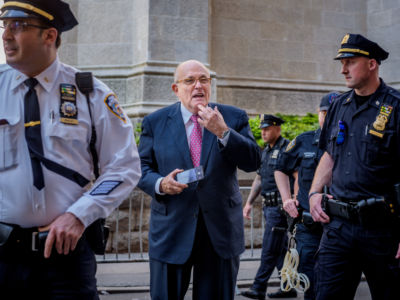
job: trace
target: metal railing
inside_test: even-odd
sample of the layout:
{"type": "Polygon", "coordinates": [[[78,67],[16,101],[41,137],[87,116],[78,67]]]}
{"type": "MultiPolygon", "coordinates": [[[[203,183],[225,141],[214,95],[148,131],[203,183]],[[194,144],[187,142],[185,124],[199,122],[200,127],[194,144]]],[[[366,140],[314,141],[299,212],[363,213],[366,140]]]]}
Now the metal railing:
{"type": "MultiPolygon", "coordinates": [[[[120,207],[117,208],[113,214],[114,221],[109,218],[106,223],[111,223],[112,227],[115,228],[109,241],[111,244],[112,251],[105,254],[105,255],[96,255],[97,262],[103,263],[112,262],[133,262],[148,261],[148,253],[144,251],[143,230],[144,218],[149,216],[144,216],[144,206],[145,197],[143,192],[139,193],[132,193],[128,200],[128,227],[125,251],[119,251],[119,245],[122,239],[120,229],[120,207]],[[139,213],[137,230],[139,238],[139,252],[132,252],[132,234],[137,231],[132,230],[132,226],[134,217],[133,210],[133,201],[139,196],[140,198],[140,209],[139,213]]],[[[259,259],[260,255],[259,251],[255,251],[255,247],[254,243],[255,235],[254,219],[255,209],[252,209],[250,223],[250,248],[246,251],[246,255],[241,256],[241,260],[252,260],[259,259]]],[[[256,209],[261,209],[261,234],[263,234],[265,226],[265,222],[262,210],[262,205],[256,209]]],[[[244,191],[250,191],[251,187],[239,187],[243,194],[244,191]]],[[[260,199],[256,199],[258,202],[260,199]]]]}

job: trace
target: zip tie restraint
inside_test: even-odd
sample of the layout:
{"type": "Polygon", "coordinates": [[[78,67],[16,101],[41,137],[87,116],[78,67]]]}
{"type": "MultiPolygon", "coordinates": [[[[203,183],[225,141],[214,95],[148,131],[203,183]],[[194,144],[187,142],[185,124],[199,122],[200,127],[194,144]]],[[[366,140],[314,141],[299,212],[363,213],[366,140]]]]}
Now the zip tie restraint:
{"type": "Polygon", "coordinates": [[[310,282],[306,274],[302,273],[298,273],[297,270],[299,263],[299,255],[296,249],[296,240],[295,242],[296,226],[293,233],[293,234],[289,239],[288,246],[288,250],[286,253],[283,266],[279,273],[281,277],[281,281],[280,286],[281,290],[287,292],[293,288],[300,292],[305,292],[310,286],[310,282]]]}

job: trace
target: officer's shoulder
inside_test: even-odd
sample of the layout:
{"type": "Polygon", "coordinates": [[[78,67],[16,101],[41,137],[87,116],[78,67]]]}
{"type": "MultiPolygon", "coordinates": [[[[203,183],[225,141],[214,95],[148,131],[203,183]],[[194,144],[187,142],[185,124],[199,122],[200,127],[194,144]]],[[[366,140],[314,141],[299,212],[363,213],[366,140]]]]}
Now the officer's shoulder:
{"type": "MultiPolygon", "coordinates": [[[[391,87],[389,87],[388,92],[389,96],[390,95],[398,101],[400,101],[400,91],[395,89],[391,87]]],[[[400,102],[397,103],[399,106],[400,102]]]]}
{"type": "MultiPolygon", "coordinates": [[[[61,71],[68,82],[65,83],[77,84],[76,83],[76,73],[81,72],[83,72],[82,71],[74,67],[64,63],[61,63],[62,66],[61,71]]],[[[108,94],[112,93],[111,89],[104,83],[100,80],[98,79],[91,73],[93,81],[93,87],[95,91],[99,91],[108,94]]]]}
{"type": "Polygon", "coordinates": [[[8,71],[12,69],[8,64],[0,64],[0,74],[6,73],[8,71]]]}
{"type": "Polygon", "coordinates": [[[338,95],[331,104],[328,110],[328,114],[332,113],[331,112],[336,110],[349,99],[350,95],[351,97],[352,90],[348,90],[338,95]]]}
{"type": "Polygon", "coordinates": [[[334,105],[342,102],[347,100],[350,95],[351,95],[352,91],[353,90],[350,90],[346,91],[340,94],[336,97],[334,101],[332,101],[332,105],[334,105]]]}
{"type": "Polygon", "coordinates": [[[310,136],[310,137],[314,135],[314,131],[308,131],[303,133],[302,133],[297,136],[291,140],[288,144],[285,149],[285,152],[289,152],[293,150],[293,149],[297,149],[304,141],[306,139],[310,136]]]}
{"type": "Polygon", "coordinates": [[[14,79],[18,76],[18,72],[7,64],[0,64],[0,76],[1,84],[2,84],[4,88],[6,84],[11,84],[14,79]]]}
{"type": "Polygon", "coordinates": [[[13,68],[12,68],[7,64],[0,64],[0,76],[4,78],[4,76],[10,75],[11,77],[11,73],[15,71],[13,68]]]}
{"type": "Polygon", "coordinates": [[[310,137],[314,137],[316,131],[314,130],[310,130],[312,131],[307,131],[300,134],[295,138],[299,141],[302,141],[310,137]]]}

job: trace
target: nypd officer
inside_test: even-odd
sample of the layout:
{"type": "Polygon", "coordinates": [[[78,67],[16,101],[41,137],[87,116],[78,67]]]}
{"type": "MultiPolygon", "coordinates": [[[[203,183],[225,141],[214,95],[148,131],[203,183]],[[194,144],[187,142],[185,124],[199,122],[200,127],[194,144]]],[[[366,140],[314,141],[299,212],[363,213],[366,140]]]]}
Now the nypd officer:
{"type": "Polygon", "coordinates": [[[118,104],[115,94],[103,83],[94,78],[93,90],[89,95],[89,100],[78,90],[75,78],[77,70],[60,62],[57,55],[61,32],[70,30],[78,24],[68,4],[60,0],[24,0],[10,1],[6,0],[1,8],[0,18],[4,32],[2,36],[6,60],[9,67],[0,74],[0,211],[0,287],[2,299],[98,299],[95,279],[96,265],[94,253],[89,246],[90,235],[84,229],[100,218],[104,218],[116,208],[131,191],[140,178],[140,166],[131,123],[118,104]],[[93,153],[88,150],[95,129],[97,136],[93,153]],[[94,172],[98,167],[100,176],[94,181],[94,172]],[[92,162],[98,155],[98,165],[92,162]]]}
{"type": "Polygon", "coordinates": [[[283,205],[284,210],[293,218],[298,218],[300,213],[302,217],[296,227],[296,234],[297,250],[300,256],[299,272],[306,274],[310,281],[310,286],[304,295],[304,300],[311,300],[315,299],[314,286],[314,274],[313,270],[315,262],[314,256],[317,251],[322,233],[322,228],[319,223],[313,222],[309,213],[308,193],[311,185],[315,170],[322,155],[323,151],[319,149],[318,144],[326,113],[331,103],[339,94],[336,92],[332,92],[322,97],[319,108],[318,117],[320,128],[314,131],[309,131],[301,134],[291,141],[281,156],[274,174],[277,186],[282,197],[283,205]],[[293,199],[291,196],[289,176],[295,172],[299,173],[296,179],[298,186],[298,192],[293,199]]]}
{"type": "Polygon", "coordinates": [[[329,110],[320,138],[320,147],[325,151],[317,168],[309,195],[310,211],[314,220],[324,223],[324,230],[317,256],[316,271],[316,283],[317,299],[353,299],[362,273],[365,274],[373,299],[400,299],[398,284],[400,280],[399,275],[400,241],[399,234],[400,226],[396,224],[398,215],[398,206],[396,202],[395,185],[400,182],[399,168],[400,164],[400,93],[386,84],[379,76],[380,63],[388,57],[388,53],[377,44],[358,34],[346,34],[341,42],[341,46],[335,59],[340,61],[346,84],[351,90],[343,94],[335,100],[329,110]],[[329,200],[322,199],[322,193],[324,185],[330,185],[329,200]],[[323,204],[325,211],[321,208],[321,200],[323,204]]]}
{"type": "MultiPolygon", "coordinates": [[[[287,222],[279,204],[281,204],[281,198],[276,185],[274,177],[274,170],[280,156],[285,149],[289,142],[281,136],[281,124],[285,122],[276,116],[260,114],[260,125],[262,138],[267,145],[262,154],[261,165],[253,182],[252,187],[243,211],[244,218],[249,218],[253,203],[261,192],[263,199],[263,209],[266,222],[262,247],[261,262],[252,286],[249,290],[241,292],[243,296],[254,299],[265,299],[265,295],[269,278],[276,266],[279,270],[282,268],[285,251],[287,222]]],[[[277,291],[279,292],[267,294],[271,298],[296,297],[297,293],[294,289],[287,292],[277,291]]]]}

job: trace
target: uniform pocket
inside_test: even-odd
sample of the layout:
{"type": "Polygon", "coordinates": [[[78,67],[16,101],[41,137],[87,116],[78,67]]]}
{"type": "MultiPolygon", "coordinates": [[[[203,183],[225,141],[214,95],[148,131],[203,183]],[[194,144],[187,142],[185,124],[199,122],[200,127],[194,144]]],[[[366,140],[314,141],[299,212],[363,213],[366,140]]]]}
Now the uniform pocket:
{"type": "Polygon", "coordinates": [[[303,181],[311,182],[314,176],[314,172],[316,168],[317,164],[317,163],[314,157],[306,157],[308,158],[303,158],[301,162],[300,174],[303,181]]]}
{"type": "Polygon", "coordinates": [[[390,146],[393,141],[394,131],[390,130],[386,130],[383,137],[381,138],[368,133],[368,134],[363,136],[362,140],[361,151],[361,156],[364,161],[369,165],[383,165],[390,164],[390,161],[392,158],[390,150],[395,148],[390,146]]]}
{"type": "Polygon", "coordinates": [[[56,140],[77,141],[87,143],[87,131],[84,127],[79,127],[79,125],[66,125],[57,123],[50,126],[49,125],[46,131],[48,136],[56,140]]]}
{"type": "Polygon", "coordinates": [[[18,150],[17,146],[18,142],[18,121],[12,121],[8,120],[9,124],[4,124],[0,125],[0,171],[13,167],[18,165],[18,150]]]}
{"type": "Polygon", "coordinates": [[[287,247],[285,247],[286,239],[286,228],[282,227],[272,227],[272,229],[270,233],[270,238],[269,242],[267,246],[268,252],[278,255],[285,252],[287,247]]]}

